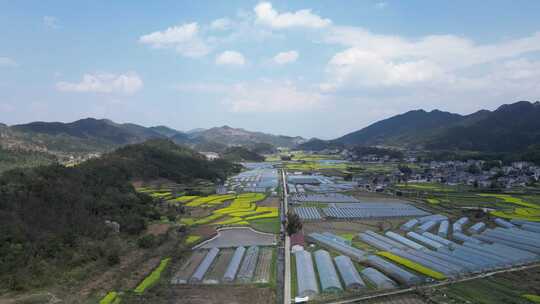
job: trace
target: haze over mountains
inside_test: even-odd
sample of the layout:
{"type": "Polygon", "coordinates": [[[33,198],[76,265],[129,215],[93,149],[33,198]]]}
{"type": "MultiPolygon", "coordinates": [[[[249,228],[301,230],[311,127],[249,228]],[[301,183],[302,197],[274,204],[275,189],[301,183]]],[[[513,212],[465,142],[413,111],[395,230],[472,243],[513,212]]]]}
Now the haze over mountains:
{"type": "Polygon", "coordinates": [[[540,102],[521,101],[513,104],[504,105],[493,111],[483,110],[467,115],[463,115],[435,110],[429,112],[422,110],[414,110],[379,121],[364,128],[333,140],[312,139],[308,141],[304,138],[263,133],[225,126],[206,129],[196,129],[184,132],[164,126],[146,127],[130,123],[121,124],[105,119],[86,118],[71,123],[49,122],[35,122],[12,126],[0,125],[0,145],[5,148],[18,148],[49,151],[86,152],[104,152],[123,145],[141,142],[151,139],[168,138],[179,144],[189,145],[201,151],[222,151],[231,146],[243,146],[252,147],[263,144],[272,147],[302,148],[309,150],[318,150],[326,148],[361,145],[379,145],[399,147],[419,147],[435,150],[465,150],[491,152],[514,152],[540,143],[540,102]]]}

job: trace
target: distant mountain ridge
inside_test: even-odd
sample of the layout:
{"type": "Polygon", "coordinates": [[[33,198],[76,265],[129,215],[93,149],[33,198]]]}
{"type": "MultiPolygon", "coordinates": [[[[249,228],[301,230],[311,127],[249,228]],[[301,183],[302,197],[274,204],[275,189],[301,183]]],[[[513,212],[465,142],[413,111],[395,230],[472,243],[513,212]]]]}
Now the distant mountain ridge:
{"type": "Polygon", "coordinates": [[[533,145],[540,144],[540,102],[521,101],[511,104],[503,105],[493,111],[483,110],[467,115],[463,115],[436,110],[428,112],[424,110],[413,110],[374,123],[362,129],[347,134],[334,140],[324,141],[314,138],[298,147],[305,149],[319,150],[343,146],[373,146],[378,145],[400,147],[418,147],[430,150],[462,150],[488,152],[517,152],[528,148],[533,145]]]}
{"type": "Polygon", "coordinates": [[[241,145],[248,145],[256,143],[266,143],[271,144],[277,147],[287,147],[291,148],[306,141],[305,139],[299,136],[295,137],[280,135],[276,135],[260,132],[254,132],[239,128],[235,128],[225,125],[225,126],[199,130],[191,132],[188,136],[191,140],[213,142],[223,144],[228,146],[241,145]]]}
{"type": "Polygon", "coordinates": [[[28,150],[74,152],[105,152],[124,145],[138,143],[153,139],[164,139],[168,138],[179,144],[184,144],[195,148],[200,147],[207,151],[215,150],[224,151],[227,147],[236,146],[252,146],[263,143],[275,146],[293,147],[306,140],[300,137],[294,137],[275,135],[259,132],[254,132],[243,129],[226,126],[207,129],[194,129],[187,132],[179,131],[166,126],[146,127],[131,123],[116,123],[107,119],[87,118],[68,123],[56,122],[34,122],[12,126],[0,125],[0,147],[9,148],[22,148],[28,150]]]}
{"type": "Polygon", "coordinates": [[[413,110],[375,123],[358,131],[353,132],[336,139],[335,142],[350,145],[360,144],[363,145],[374,145],[395,142],[401,142],[414,140],[420,134],[429,134],[437,131],[437,129],[442,128],[446,125],[455,123],[460,121],[465,117],[457,114],[435,110],[428,112],[421,110],[413,110]]]}

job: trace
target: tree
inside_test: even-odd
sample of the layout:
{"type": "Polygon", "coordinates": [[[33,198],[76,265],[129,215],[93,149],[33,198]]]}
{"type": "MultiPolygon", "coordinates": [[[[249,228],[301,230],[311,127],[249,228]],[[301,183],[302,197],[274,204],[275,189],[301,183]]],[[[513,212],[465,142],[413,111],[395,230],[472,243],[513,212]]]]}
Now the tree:
{"type": "Polygon", "coordinates": [[[287,232],[289,236],[296,233],[302,229],[302,223],[300,218],[297,214],[290,211],[289,211],[287,215],[287,232]]]}
{"type": "Polygon", "coordinates": [[[400,171],[402,173],[407,176],[410,176],[412,174],[412,170],[409,166],[400,164],[398,167],[398,168],[400,171]]]}

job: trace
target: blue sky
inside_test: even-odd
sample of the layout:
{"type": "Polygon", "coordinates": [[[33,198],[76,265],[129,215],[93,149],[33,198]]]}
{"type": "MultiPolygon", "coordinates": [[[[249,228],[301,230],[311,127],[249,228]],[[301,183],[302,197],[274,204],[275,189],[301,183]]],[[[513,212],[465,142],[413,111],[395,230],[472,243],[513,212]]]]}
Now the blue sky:
{"type": "Polygon", "coordinates": [[[0,122],[14,124],[32,121],[71,121],[86,117],[108,118],[120,122],[133,122],[148,126],[164,124],[180,130],[226,125],[267,132],[308,137],[333,138],[363,127],[378,120],[413,109],[438,109],[466,114],[485,108],[494,109],[502,104],[523,100],[540,100],[540,1],[272,1],[22,1],[0,1],[0,122]]]}

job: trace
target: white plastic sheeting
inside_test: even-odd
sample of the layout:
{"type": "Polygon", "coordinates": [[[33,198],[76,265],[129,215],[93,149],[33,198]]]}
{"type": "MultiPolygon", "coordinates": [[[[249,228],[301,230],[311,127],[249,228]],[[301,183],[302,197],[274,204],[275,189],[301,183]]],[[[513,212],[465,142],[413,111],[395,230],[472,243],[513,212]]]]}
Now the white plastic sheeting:
{"type": "Polygon", "coordinates": [[[469,230],[470,233],[475,234],[480,232],[485,229],[486,225],[482,222],[478,222],[470,227],[469,230]]]}
{"type": "Polygon", "coordinates": [[[512,228],[516,227],[515,225],[510,222],[507,221],[499,218],[497,218],[494,220],[496,224],[504,228],[512,228]]]}
{"type": "Polygon", "coordinates": [[[366,287],[366,286],[353,263],[349,257],[341,255],[334,258],[334,260],[346,288],[349,289],[361,289],[366,287]]]}
{"type": "Polygon", "coordinates": [[[444,247],[444,245],[438,242],[419,234],[415,232],[409,232],[408,231],[407,236],[421,243],[426,246],[431,247],[429,248],[439,249],[443,247],[444,247]]]}
{"type": "Polygon", "coordinates": [[[238,247],[236,249],[223,277],[224,281],[233,281],[235,278],[241,263],[244,254],[246,250],[244,247],[238,247]]]}
{"type": "Polygon", "coordinates": [[[357,261],[362,261],[365,257],[365,252],[357,248],[342,243],[334,240],[322,234],[318,233],[312,233],[307,235],[313,240],[323,246],[341,253],[348,256],[357,261]]]}
{"type": "Polygon", "coordinates": [[[389,231],[385,233],[386,236],[392,239],[409,247],[418,250],[426,248],[424,246],[408,239],[398,234],[391,231],[389,231]]]}
{"type": "Polygon", "coordinates": [[[405,285],[414,285],[420,283],[421,281],[420,277],[409,272],[399,267],[392,263],[385,260],[378,256],[372,255],[367,257],[366,263],[375,268],[376,268],[397,281],[405,285]]]}
{"type": "Polygon", "coordinates": [[[370,267],[363,269],[361,272],[363,276],[364,276],[379,289],[388,289],[395,288],[397,285],[394,281],[376,269],[370,267]]]}
{"type": "Polygon", "coordinates": [[[412,219],[403,224],[400,228],[403,231],[409,231],[413,229],[419,222],[419,220],[417,219],[412,219]]]}
{"type": "Polygon", "coordinates": [[[338,292],[342,290],[342,287],[337,273],[330,255],[327,251],[323,250],[317,250],[314,254],[318,273],[321,286],[323,292],[338,292]]]}
{"type": "Polygon", "coordinates": [[[435,227],[438,223],[438,221],[430,220],[432,221],[428,221],[420,225],[417,229],[420,232],[424,232],[429,231],[435,227]]]}
{"type": "Polygon", "coordinates": [[[204,276],[210,267],[217,256],[219,252],[219,248],[212,248],[207,254],[192,276],[191,279],[192,282],[201,282],[204,277],[204,276]]]}
{"type": "Polygon", "coordinates": [[[434,214],[436,215],[430,215],[419,218],[418,219],[419,223],[421,224],[431,221],[439,222],[443,220],[447,220],[448,219],[446,216],[438,214],[434,214]]]}
{"type": "Polygon", "coordinates": [[[444,238],[448,237],[449,227],[449,221],[447,220],[443,220],[442,222],[441,220],[438,230],[437,235],[444,238]]]}
{"type": "Polygon", "coordinates": [[[297,276],[298,296],[301,297],[311,296],[319,293],[317,281],[313,264],[312,257],[310,252],[304,250],[300,250],[295,252],[295,259],[297,276]]]}
{"type": "Polygon", "coordinates": [[[322,218],[316,207],[296,207],[295,209],[294,207],[294,212],[303,220],[317,220],[322,218]]]}
{"type": "Polygon", "coordinates": [[[259,246],[250,246],[247,250],[241,266],[238,272],[238,279],[246,282],[251,280],[254,274],[255,269],[257,264],[259,251],[259,246]]]}

